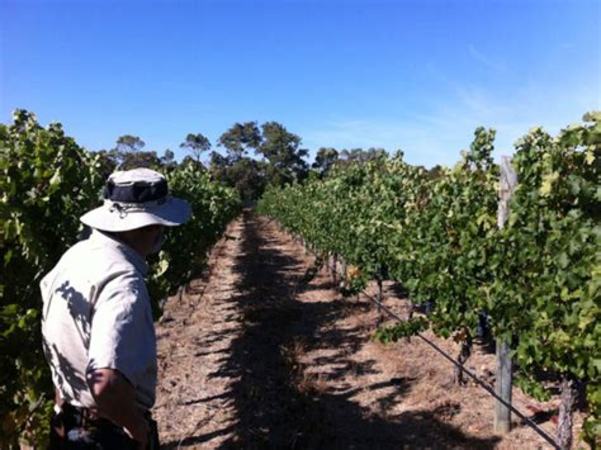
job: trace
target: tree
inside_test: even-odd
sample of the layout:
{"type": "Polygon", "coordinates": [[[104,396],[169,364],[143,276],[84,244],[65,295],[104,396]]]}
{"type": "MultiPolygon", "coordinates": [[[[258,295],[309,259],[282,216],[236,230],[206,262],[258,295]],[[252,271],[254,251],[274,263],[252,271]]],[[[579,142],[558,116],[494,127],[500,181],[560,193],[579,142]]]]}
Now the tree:
{"type": "Polygon", "coordinates": [[[369,149],[365,150],[361,148],[343,149],[340,153],[340,158],[345,164],[356,163],[363,163],[377,159],[378,159],[387,154],[386,149],[380,148],[370,147],[369,149]]]}
{"type": "Polygon", "coordinates": [[[444,167],[438,164],[429,169],[426,169],[428,174],[428,178],[435,179],[439,178],[444,175],[444,167]]]}
{"type": "Polygon", "coordinates": [[[233,162],[247,155],[249,149],[253,149],[256,151],[261,144],[262,140],[261,133],[257,125],[257,122],[251,121],[253,122],[236,123],[228,130],[219,137],[219,145],[225,147],[228,153],[229,158],[233,162]]]}
{"type": "Polygon", "coordinates": [[[265,176],[265,163],[251,158],[242,158],[228,168],[228,175],[230,179],[230,185],[237,189],[242,199],[246,205],[250,204],[261,196],[265,188],[266,177],[265,176]]]}
{"type": "Polygon", "coordinates": [[[301,141],[300,137],[287,131],[284,126],[276,122],[267,122],[258,127],[257,122],[236,123],[219,137],[219,145],[225,147],[228,152],[225,156],[214,151],[211,155],[210,171],[213,177],[230,186],[236,187],[245,201],[255,200],[260,196],[267,184],[274,184],[279,186],[303,179],[308,175],[308,165],[303,159],[309,151],[300,148],[301,141]],[[255,154],[265,159],[257,161],[249,155],[251,148],[255,154]]]}
{"type": "Polygon", "coordinates": [[[191,156],[187,154],[183,159],[180,164],[181,167],[190,166],[194,167],[195,170],[206,171],[205,167],[202,163],[191,156]]]}
{"type": "Polygon", "coordinates": [[[175,160],[175,155],[173,151],[169,149],[166,149],[162,157],[160,157],[160,165],[165,168],[166,171],[170,171],[175,169],[177,167],[177,163],[175,160]]]}
{"type": "Polygon", "coordinates": [[[212,173],[216,173],[221,170],[222,170],[229,165],[228,158],[215,151],[212,151],[210,157],[210,170],[212,173]]]}
{"type": "Polygon", "coordinates": [[[180,148],[187,148],[193,155],[197,162],[200,162],[200,158],[203,153],[209,151],[211,147],[211,144],[208,138],[201,133],[194,134],[190,133],[186,137],[185,141],[180,144],[180,148]]]}
{"type": "Polygon", "coordinates": [[[227,157],[212,151],[211,156],[210,171],[212,178],[228,186],[233,187],[239,192],[241,198],[247,205],[253,202],[262,195],[265,187],[265,163],[248,157],[242,157],[234,161],[227,157]]]}
{"type": "Polygon", "coordinates": [[[316,155],[314,163],[312,164],[312,168],[318,171],[320,177],[326,176],[329,171],[333,166],[339,159],[339,155],[338,151],[334,148],[328,147],[323,147],[318,150],[316,155]]]}
{"type": "Polygon", "coordinates": [[[135,167],[140,167],[136,164],[143,162],[143,167],[149,167],[148,162],[153,159],[150,155],[136,156],[145,146],[145,142],[140,137],[128,134],[117,137],[116,146],[107,153],[115,162],[117,169],[122,170],[135,167]]]}
{"type": "Polygon", "coordinates": [[[119,166],[119,170],[128,170],[141,167],[155,169],[155,170],[160,169],[162,165],[161,158],[160,159],[155,151],[139,151],[137,152],[127,152],[121,154],[121,162],[119,166]]]}
{"type": "Polygon", "coordinates": [[[131,135],[122,135],[117,139],[116,144],[116,150],[123,153],[128,152],[136,152],[141,150],[145,145],[145,143],[140,137],[131,135]]]}
{"type": "Polygon", "coordinates": [[[308,166],[306,162],[303,158],[308,155],[308,150],[299,148],[301,143],[301,138],[293,133],[288,132],[284,126],[277,122],[265,122],[262,126],[263,141],[258,149],[258,153],[265,157],[269,163],[267,174],[269,183],[282,186],[281,185],[304,179],[308,173],[308,166]]]}

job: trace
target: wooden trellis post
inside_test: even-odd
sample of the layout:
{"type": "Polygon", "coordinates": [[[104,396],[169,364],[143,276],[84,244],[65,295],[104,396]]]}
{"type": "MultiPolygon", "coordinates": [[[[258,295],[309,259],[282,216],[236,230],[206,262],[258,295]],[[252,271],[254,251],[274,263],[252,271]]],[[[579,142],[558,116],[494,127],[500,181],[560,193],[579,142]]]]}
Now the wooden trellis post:
{"type": "Polygon", "coordinates": [[[377,296],[377,302],[378,300],[377,309],[378,313],[377,324],[379,326],[383,320],[382,310],[383,294],[383,279],[382,270],[381,267],[378,271],[377,278],[377,289],[378,287],[377,296]]]}
{"type": "Polygon", "coordinates": [[[336,253],[333,253],[333,264],[332,271],[333,283],[336,288],[337,285],[337,272],[338,258],[336,253]]]}
{"type": "MultiPolygon", "coordinates": [[[[512,363],[510,353],[510,343],[506,340],[497,339],[496,344],[496,350],[497,364],[496,369],[495,392],[505,401],[510,404],[512,400],[512,363]]],[[[517,176],[511,164],[511,158],[504,156],[501,161],[501,168],[499,194],[498,221],[498,226],[501,230],[505,225],[508,219],[510,211],[509,204],[511,196],[517,184],[517,176]]],[[[494,426],[495,432],[502,433],[506,433],[510,431],[511,427],[511,412],[509,408],[497,401],[495,405],[495,413],[494,426]]]]}

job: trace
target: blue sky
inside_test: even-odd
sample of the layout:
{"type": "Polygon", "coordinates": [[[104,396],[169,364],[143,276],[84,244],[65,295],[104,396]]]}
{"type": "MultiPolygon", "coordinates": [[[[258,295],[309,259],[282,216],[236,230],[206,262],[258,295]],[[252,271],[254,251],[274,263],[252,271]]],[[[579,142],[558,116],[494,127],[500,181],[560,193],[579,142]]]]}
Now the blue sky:
{"type": "Polygon", "coordinates": [[[34,110],[42,124],[59,120],[71,136],[88,149],[111,148],[119,135],[128,133],[142,137],[149,148],[161,153],[168,147],[183,155],[178,146],[188,132],[202,132],[213,141],[235,122],[276,120],[303,138],[303,145],[314,153],[319,146],[354,147],[382,146],[389,150],[404,149],[408,161],[425,165],[452,164],[469,144],[477,125],[497,128],[497,155],[511,153],[513,141],[538,124],[555,133],[563,126],[579,121],[586,110],[601,109],[601,1],[495,0],[334,1],[118,1],[0,0],[0,122],[7,123],[16,107],[34,110]]]}

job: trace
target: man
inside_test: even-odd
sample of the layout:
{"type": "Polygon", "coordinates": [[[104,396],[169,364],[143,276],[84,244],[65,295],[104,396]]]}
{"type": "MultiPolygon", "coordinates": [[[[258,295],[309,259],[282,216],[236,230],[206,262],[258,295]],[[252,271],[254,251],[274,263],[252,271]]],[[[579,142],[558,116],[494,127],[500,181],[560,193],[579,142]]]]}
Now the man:
{"type": "Polygon", "coordinates": [[[160,174],[147,168],[115,172],[110,176],[105,187],[103,205],[85,214],[80,220],[92,229],[91,237],[71,247],[40,283],[43,300],[42,328],[44,351],[51,370],[57,398],[51,432],[51,448],[72,449],[142,449],[158,444],[158,437],[149,435],[152,422],[149,411],[154,404],[157,371],[155,334],[150,302],[144,279],[148,269],[145,257],[158,251],[163,241],[164,227],[176,226],[188,221],[191,207],[183,200],[170,197],[166,179],[160,174]]]}

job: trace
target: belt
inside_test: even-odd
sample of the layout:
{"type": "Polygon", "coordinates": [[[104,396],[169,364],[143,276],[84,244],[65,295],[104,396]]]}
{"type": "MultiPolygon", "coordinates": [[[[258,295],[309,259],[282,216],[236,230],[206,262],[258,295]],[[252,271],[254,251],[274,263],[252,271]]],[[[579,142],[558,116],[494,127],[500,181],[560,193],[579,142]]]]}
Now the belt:
{"type": "MultiPolygon", "coordinates": [[[[60,405],[55,406],[55,414],[52,419],[51,436],[51,442],[55,443],[49,447],[52,449],[60,449],[64,448],[60,444],[69,430],[76,428],[90,429],[97,428],[109,429],[115,433],[130,438],[123,428],[110,420],[99,415],[97,410],[90,408],[80,407],[64,402],[60,405]]],[[[148,421],[150,426],[150,431],[147,449],[154,450],[158,450],[160,446],[159,443],[157,423],[152,418],[150,411],[145,411],[144,415],[148,421]]]]}
{"type": "MultiPolygon", "coordinates": [[[[48,450],[63,450],[76,447],[69,446],[68,442],[74,442],[80,439],[92,439],[99,445],[93,448],[112,449],[134,449],[138,446],[125,430],[108,419],[99,416],[97,410],[88,408],[80,407],[66,403],[55,407],[55,415],[52,416],[48,450]],[[73,436],[69,436],[72,430],[83,430],[84,434],[77,433],[73,436]]],[[[149,450],[159,450],[158,435],[151,441],[149,436],[149,450]]]]}
{"type": "Polygon", "coordinates": [[[85,428],[91,426],[114,427],[120,429],[120,427],[108,419],[100,416],[96,409],[76,406],[65,402],[60,406],[60,410],[59,414],[62,415],[65,426],[68,428],[80,427],[85,428]]]}
{"type": "MultiPolygon", "coordinates": [[[[97,410],[93,408],[81,407],[64,402],[60,405],[55,405],[55,413],[65,418],[70,419],[69,422],[75,423],[75,426],[83,427],[87,424],[96,425],[111,425],[115,427],[121,428],[109,419],[101,416],[97,410]]],[[[145,410],[143,415],[149,422],[153,421],[151,411],[145,410]]]]}

